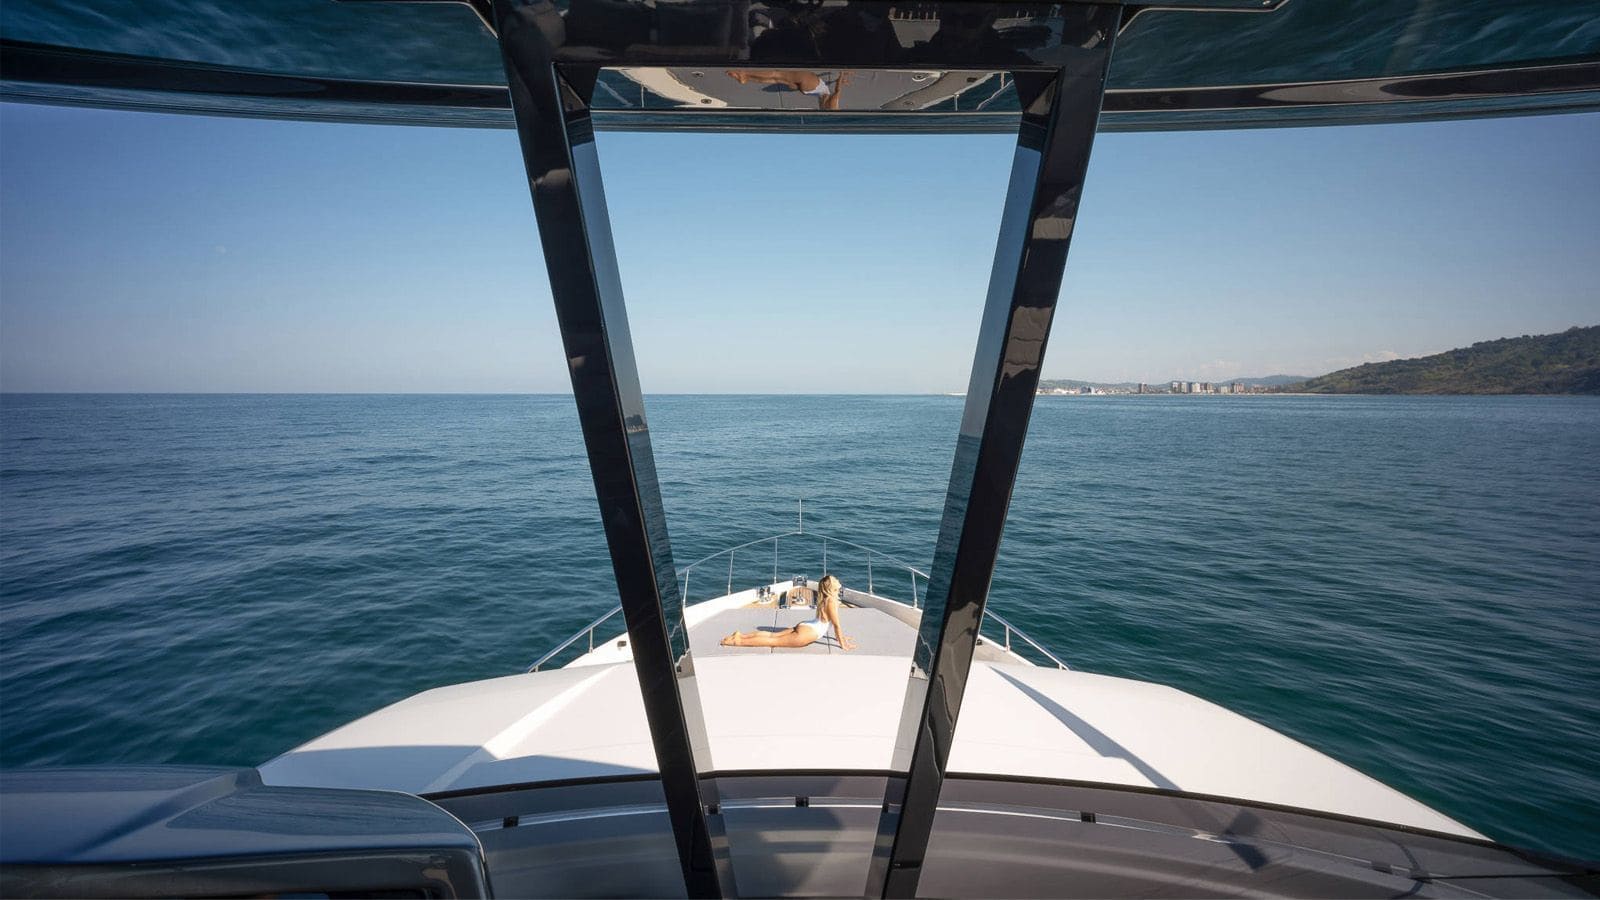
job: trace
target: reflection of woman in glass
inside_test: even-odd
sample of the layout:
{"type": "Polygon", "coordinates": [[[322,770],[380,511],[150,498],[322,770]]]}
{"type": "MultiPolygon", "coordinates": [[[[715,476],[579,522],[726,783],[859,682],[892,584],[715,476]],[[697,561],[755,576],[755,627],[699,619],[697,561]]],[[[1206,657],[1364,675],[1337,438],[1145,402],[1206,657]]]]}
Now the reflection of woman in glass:
{"type": "Polygon", "coordinates": [[[832,86],[815,73],[801,70],[728,70],[726,74],[741,84],[755,83],[774,84],[805,94],[817,97],[819,101],[819,108],[825,110],[837,110],[842,96],[842,90],[851,78],[851,72],[842,72],[832,86]]]}
{"type": "Polygon", "coordinates": [[[781,647],[790,648],[803,647],[833,635],[845,651],[855,649],[855,642],[843,636],[838,614],[840,604],[841,582],[834,575],[826,575],[820,581],[814,618],[800,623],[786,631],[768,632],[759,630],[747,633],[735,632],[721,640],[723,646],[781,647]]]}

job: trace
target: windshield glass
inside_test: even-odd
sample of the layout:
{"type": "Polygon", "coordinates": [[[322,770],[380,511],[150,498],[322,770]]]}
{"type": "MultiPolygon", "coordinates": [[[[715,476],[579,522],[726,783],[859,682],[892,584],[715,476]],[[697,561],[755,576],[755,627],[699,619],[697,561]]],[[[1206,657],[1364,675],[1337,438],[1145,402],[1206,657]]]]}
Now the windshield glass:
{"type": "MultiPolygon", "coordinates": [[[[1255,721],[1492,838],[1580,857],[1600,857],[1589,746],[1600,721],[1594,508],[1600,507],[1597,317],[1600,114],[1353,127],[1098,136],[982,631],[989,703],[964,707],[951,771],[977,771],[1003,755],[1019,773],[1230,796],[1169,737],[1117,719],[1117,705],[1072,707],[1059,684],[1150,684],[1255,721]],[[1022,703],[1053,741],[997,750],[1022,703]]],[[[409,737],[403,761],[359,773],[416,792],[651,770],[632,670],[629,656],[619,598],[514,133],[191,117],[9,104],[0,108],[0,627],[7,767],[107,761],[259,765],[391,703],[540,666],[568,689],[559,728],[524,718],[546,694],[495,681],[496,723],[409,737]]],[[[841,630],[866,653],[821,640],[824,652],[884,670],[872,691],[838,693],[779,673],[740,686],[738,717],[700,696],[738,756],[796,769],[885,768],[882,737],[817,750],[805,734],[873,728],[899,709],[914,621],[925,603],[1017,138],[1013,135],[603,134],[597,143],[681,601],[666,625],[696,635],[695,605],[733,596],[787,630],[817,616],[822,575],[842,580],[841,630]]],[[[725,91],[815,105],[881,84],[731,77],[725,91]]]]}

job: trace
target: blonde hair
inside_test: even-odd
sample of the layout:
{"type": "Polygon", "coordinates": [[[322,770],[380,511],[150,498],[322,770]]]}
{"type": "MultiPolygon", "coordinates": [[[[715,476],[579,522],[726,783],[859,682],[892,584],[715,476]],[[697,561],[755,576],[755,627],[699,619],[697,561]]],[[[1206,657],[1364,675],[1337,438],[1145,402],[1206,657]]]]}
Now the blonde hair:
{"type": "Polygon", "coordinates": [[[819,591],[824,601],[830,600],[836,603],[840,598],[842,588],[841,581],[835,576],[830,574],[822,577],[819,582],[819,591]]]}

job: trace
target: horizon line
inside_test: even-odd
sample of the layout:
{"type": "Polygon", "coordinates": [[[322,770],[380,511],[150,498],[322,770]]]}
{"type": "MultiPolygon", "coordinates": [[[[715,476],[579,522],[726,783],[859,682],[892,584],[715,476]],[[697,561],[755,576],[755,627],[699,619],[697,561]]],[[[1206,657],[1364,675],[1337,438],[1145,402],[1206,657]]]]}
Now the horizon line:
{"type": "MultiPolygon", "coordinates": [[[[509,396],[574,396],[572,391],[366,391],[320,390],[285,391],[261,390],[217,391],[153,390],[0,390],[0,397],[15,396],[243,396],[509,396]]],[[[643,396],[725,397],[966,397],[966,391],[769,391],[765,392],[681,391],[646,391],[643,396]]],[[[1110,385],[1135,384],[1139,382],[1080,382],[1085,384],[1110,385]]],[[[1144,382],[1145,384],[1164,385],[1169,382],[1144,382]]],[[[1047,379],[1051,381],[1064,381],[1070,379],[1047,379]]]]}
{"type": "MultiPolygon", "coordinates": [[[[0,396],[46,395],[171,396],[573,396],[572,390],[490,390],[472,391],[422,390],[215,390],[62,389],[14,390],[0,388],[0,396]]],[[[932,390],[910,391],[644,391],[644,396],[966,396],[966,390],[932,390]]],[[[1159,381],[1100,381],[1066,378],[1041,378],[1039,383],[1068,381],[1082,384],[1118,386],[1132,384],[1164,385],[1176,380],[1188,381],[1193,379],[1171,379],[1159,381]]],[[[1245,376],[1214,380],[1209,383],[1223,383],[1275,377],[1309,378],[1314,376],[1272,376],[1245,376]]]]}

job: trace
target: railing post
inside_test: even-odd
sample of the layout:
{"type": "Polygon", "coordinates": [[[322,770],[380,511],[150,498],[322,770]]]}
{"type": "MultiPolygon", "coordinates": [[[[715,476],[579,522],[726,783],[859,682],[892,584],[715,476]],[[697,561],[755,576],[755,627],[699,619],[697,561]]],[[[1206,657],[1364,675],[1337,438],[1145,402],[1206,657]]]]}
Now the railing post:
{"type": "Polygon", "coordinates": [[[823,575],[828,575],[828,542],[825,537],[823,540],[823,548],[822,569],[823,575]]]}
{"type": "Polygon", "coordinates": [[[776,584],[778,580],[779,559],[778,552],[778,547],[779,537],[773,537],[773,568],[772,583],[776,584]]]}
{"type": "Polygon", "coordinates": [[[867,557],[868,579],[869,579],[868,592],[870,594],[874,593],[873,584],[872,559],[873,554],[869,550],[867,557]]]}
{"type": "Polygon", "coordinates": [[[726,590],[727,595],[732,593],[732,583],[734,564],[734,559],[735,551],[731,550],[729,552],[729,565],[727,591],[726,590]]]}
{"type": "Polygon", "coordinates": [[[916,574],[913,570],[910,574],[910,576],[913,598],[913,609],[919,608],[919,600],[917,592],[916,579],[916,574]]]}

